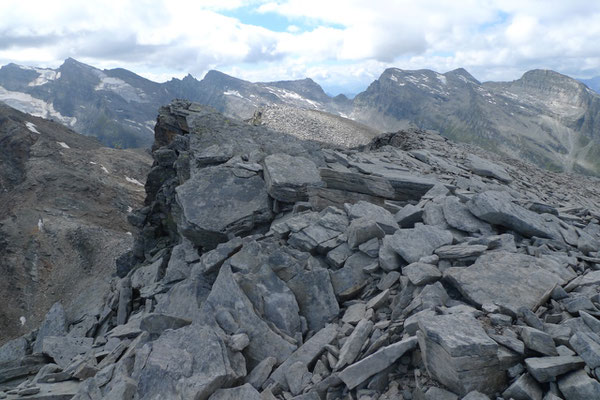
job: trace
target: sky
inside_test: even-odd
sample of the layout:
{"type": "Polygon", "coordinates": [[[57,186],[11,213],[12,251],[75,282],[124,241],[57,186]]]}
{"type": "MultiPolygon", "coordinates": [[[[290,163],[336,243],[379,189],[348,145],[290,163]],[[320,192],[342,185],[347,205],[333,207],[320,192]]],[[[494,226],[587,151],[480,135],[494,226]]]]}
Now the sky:
{"type": "Polygon", "coordinates": [[[216,69],[245,80],[258,81],[311,78],[323,86],[329,94],[356,93],[363,90],[387,68],[415,69],[428,68],[444,73],[462,66],[481,81],[518,79],[525,71],[536,68],[552,69],[574,77],[587,78],[600,75],[600,1],[592,0],[247,0],[198,0],[194,1],[156,0],[60,0],[56,1],[0,0],[0,65],[10,63],[57,68],[68,56],[99,68],[125,68],[152,80],[162,82],[174,77],[181,78],[189,73],[200,80],[209,69],[216,69]]]}

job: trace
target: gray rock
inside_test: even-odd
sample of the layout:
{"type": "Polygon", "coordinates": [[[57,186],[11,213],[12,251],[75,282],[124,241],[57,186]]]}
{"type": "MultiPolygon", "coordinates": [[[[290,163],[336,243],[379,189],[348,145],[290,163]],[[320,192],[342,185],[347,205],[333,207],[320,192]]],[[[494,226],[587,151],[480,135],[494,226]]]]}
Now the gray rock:
{"type": "Polygon", "coordinates": [[[227,347],[223,339],[212,329],[206,326],[192,325],[176,330],[167,331],[154,342],[144,346],[150,346],[146,360],[140,372],[137,394],[139,399],[180,398],[208,399],[218,388],[230,385],[240,378],[246,375],[246,370],[244,358],[240,353],[232,353],[227,347]]]}
{"type": "Polygon", "coordinates": [[[443,246],[435,250],[435,254],[441,259],[457,260],[462,259],[475,259],[488,249],[488,247],[484,245],[477,245],[459,244],[457,245],[453,245],[443,246]]]}
{"type": "Polygon", "coordinates": [[[376,205],[365,201],[360,201],[350,207],[348,215],[352,219],[356,219],[364,217],[377,223],[386,234],[392,234],[400,228],[394,217],[390,212],[382,207],[376,205]]]}
{"type": "Polygon", "coordinates": [[[400,268],[401,264],[401,259],[397,252],[392,248],[393,235],[386,235],[383,239],[381,245],[379,249],[379,260],[380,266],[383,270],[388,271],[394,271],[400,268]]]}
{"type": "Polygon", "coordinates": [[[273,369],[277,363],[277,359],[273,357],[267,357],[258,364],[245,378],[245,383],[251,384],[255,389],[260,390],[260,389],[271,373],[273,369]]]}
{"type": "Polygon", "coordinates": [[[192,268],[192,276],[196,277],[202,274],[208,275],[218,271],[225,261],[241,249],[243,244],[242,239],[236,237],[224,243],[220,243],[216,248],[201,255],[199,262],[192,268]]]}
{"type": "Polygon", "coordinates": [[[407,276],[412,283],[417,286],[429,284],[441,279],[442,275],[438,268],[433,265],[419,262],[415,262],[408,265],[402,268],[403,274],[407,276]]]}
{"type": "Polygon", "coordinates": [[[346,310],[342,318],[342,322],[346,323],[355,324],[362,320],[365,317],[366,307],[365,303],[356,303],[349,306],[346,310]]]}
{"type": "Polygon", "coordinates": [[[153,313],[145,315],[141,318],[140,323],[140,329],[146,331],[152,335],[158,335],[162,334],[165,330],[170,329],[178,329],[191,324],[192,321],[185,319],[180,318],[173,316],[166,315],[158,313],[153,313]]]}
{"type": "Polygon", "coordinates": [[[274,371],[263,387],[271,382],[277,382],[285,388],[287,387],[287,383],[285,379],[285,374],[288,368],[295,363],[300,362],[307,366],[315,361],[323,351],[326,345],[330,344],[336,339],[338,332],[337,326],[334,324],[330,324],[319,331],[302,345],[274,371]]]}
{"type": "Polygon", "coordinates": [[[490,225],[477,218],[469,211],[468,207],[457,198],[453,196],[449,196],[444,199],[444,203],[442,205],[444,216],[449,226],[459,230],[471,233],[477,233],[486,234],[492,231],[490,225]]]}
{"type": "Polygon", "coordinates": [[[135,270],[131,276],[131,287],[138,290],[145,287],[150,287],[153,283],[158,282],[161,276],[163,262],[163,258],[159,258],[159,259],[149,265],[145,265],[140,267],[135,270]]]}
{"type": "Polygon", "coordinates": [[[533,308],[550,294],[551,290],[557,285],[564,284],[563,280],[555,274],[544,269],[536,258],[520,254],[499,251],[481,256],[474,265],[464,268],[451,268],[445,271],[445,277],[469,300],[480,306],[484,304],[494,304],[508,310],[516,316],[521,307],[533,308]],[[499,286],[503,290],[498,290],[499,286]]]}
{"type": "Polygon", "coordinates": [[[435,387],[430,387],[425,394],[425,400],[459,400],[459,397],[453,393],[441,388],[435,387]]]}
{"type": "Polygon", "coordinates": [[[545,355],[550,356],[558,356],[555,343],[551,336],[546,333],[530,327],[522,327],[521,332],[521,337],[526,347],[530,349],[538,352],[545,355]]]}
{"type": "Polygon", "coordinates": [[[78,338],[62,336],[48,336],[43,339],[42,352],[53,359],[57,365],[64,369],[70,364],[74,357],[80,354],[84,354],[91,350],[93,342],[93,338],[78,338]]]}
{"type": "Polygon", "coordinates": [[[44,339],[49,336],[63,336],[67,334],[66,327],[66,318],[64,310],[61,304],[57,301],[50,309],[46,315],[38,331],[35,342],[33,343],[32,350],[34,354],[41,353],[44,339]]]}
{"type": "Polygon", "coordinates": [[[393,249],[408,263],[417,262],[422,257],[431,255],[438,248],[452,243],[453,237],[451,233],[432,226],[417,225],[414,229],[403,229],[399,230],[391,237],[390,244],[393,249]]]}
{"type": "Polygon", "coordinates": [[[220,389],[216,391],[210,396],[209,400],[261,400],[260,394],[252,385],[248,384],[243,385],[238,387],[227,389],[220,389]]]}
{"type": "Polygon", "coordinates": [[[264,177],[269,195],[275,199],[284,202],[292,203],[300,201],[308,200],[307,186],[321,186],[322,184],[320,175],[314,162],[304,157],[296,157],[281,153],[268,155],[264,160],[264,177]]]}
{"type": "Polygon", "coordinates": [[[181,243],[173,247],[169,261],[163,278],[163,282],[168,283],[180,281],[189,277],[191,270],[191,264],[199,261],[200,257],[190,241],[183,237],[181,243]]]}
{"type": "Polygon", "coordinates": [[[558,356],[555,357],[527,358],[525,362],[527,369],[531,375],[539,382],[547,382],[554,381],[557,376],[562,375],[573,370],[584,368],[585,363],[580,357],[572,356],[558,356]]]}
{"type": "Polygon", "coordinates": [[[502,182],[509,183],[513,180],[504,168],[488,160],[483,159],[473,154],[469,154],[467,157],[466,162],[467,167],[474,173],[481,176],[487,177],[491,177],[497,179],[502,182]]]}
{"type": "Polygon", "coordinates": [[[362,252],[373,258],[377,258],[379,254],[380,240],[380,239],[375,237],[359,245],[358,249],[362,252]]]}
{"type": "Polygon", "coordinates": [[[375,221],[371,220],[367,217],[362,217],[352,221],[349,226],[346,232],[349,247],[353,249],[356,248],[361,244],[373,238],[382,238],[386,235],[379,225],[375,221]]]}
{"type": "Polygon", "coordinates": [[[408,204],[398,211],[394,216],[400,227],[404,229],[409,228],[413,228],[416,223],[423,222],[423,216],[424,210],[421,208],[411,204],[408,204]]]}
{"type": "Polygon", "coordinates": [[[335,369],[338,370],[346,365],[352,364],[355,360],[363,346],[365,342],[368,338],[373,328],[373,323],[369,320],[363,318],[357,325],[340,350],[340,353],[338,358],[338,362],[335,366],[335,369]]]}
{"type": "Polygon", "coordinates": [[[488,191],[476,195],[466,204],[473,215],[491,224],[503,226],[528,237],[534,236],[554,239],[562,241],[562,237],[558,228],[557,224],[546,222],[543,216],[533,212],[513,203],[509,194],[505,192],[492,191],[488,191]]]}
{"type": "Polygon", "coordinates": [[[582,319],[587,326],[596,334],[600,334],[600,320],[599,320],[591,315],[584,311],[579,311],[579,314],[582,319]]]}
{"type": "Polygon", "coordinates": [[[309,372],[306,365],[302,361],[298,361],[287,368],[285,372],[285,377],[289,388],[292,395],[295,396],[301,393],[304,388],[308,385],[312,376],[309,372]]]}
{"type": "Polygon", "coordinates": [[[344,382],[349,389],[353,389],[372,376],[384,370],[394,363],[406,353],[416,347],[417,340],[414,336],[382,348],[373,354],[349,366],[338,374],[339,378],[344,382]]]}
{"type": "Polygon", "coordinates": [[[484,394],[477,391],[472,391],[462,398],[462,400],[490,400],[489,397],[484,394]]]}
{"type": "Polygon", "coordinates": [[[328,269],[317,268],[310,271],[303,271],[289,281],[288,285],[294,294],[300,308],[300,312],[307,320],[309,329],[317,331],[323,328],[339,314],[339,306],[334,291],[328,269]]]}
{"type": "Polygon", "coordinates": [[[132,304],[133,290],[131,286],[131,279],[127,278],[123,278],[120,283],[119,288],[119,301],[117,311],[117,325],[121,325],[126,323],[132,308],[132,304]]]}
{"type": "Polygon", "coordinates": [[[523,374],[505,390],[502,394],[505,399],[526,400],[542,400],[543,394],[543,390],[535,380],[528,374],[523,374]]]}
{"type": "MultiPolygon", "coordinates": [[[[347,243],[343,243],[327,253],[326,260],[331,267],[340,268],[349,256],[353,254],[353,252],[350,248],[347,243]]],[[[381,250],[378,251],[381,252],[381,250]]]]}
{"type": "Polygon", "coordinates": [[[264,181],[259,176],[253,176],[249,178],[238,178],[229,168],[218,166],[203,169],[202,174],[198,174],[176,188],[176,201],[181,210],[178,226],[182,234],[197,246],[209,250],[215,248],[219,243],[226,242],[230,234],[238,235],[250,231],[256,226],[271,220],[272,216],[269,198],[264,181]],[[228,202],[222,202],[225,197],[228,202]]]}
{"type": "Polygon", "coordinates": [[[595,368],[600,366],[600,338],[596,335],[592,333],[580,332],[576,332],[568,342],[571,346],[590,368],[595,368]]]}
{"type": "Polygon", "coordinates": [[[24,337],[20,337],[9,341],[0,347],[0,364],[11,361],[19,359],[26,356],[29,348],[29,345],[27,341],[24,337]]]}
{"type": "Polygon", "coordinates": [[[378,261],[369,257],[360,252],[353,255],[347,259],[344,267],[338,270],[330,272],[332,285],[335,293],[338,298],[348,298],[355,295],[367,284],[366,275],[364,272],[364,268],[378,261]]]}
{"type": "Polygon", "coordinates": [[[229,266],[223,265],[209,295],[202,307],[202,313],[208,318],[212,318],[225,311],[229,313],[242,331],[247,334],[251,342],[244,352],[250,368],[266,358],[272,356],[277,358],[279,363],[285,361],[294,351],[296,347],[270,328],[268,324],[256,314],[254,306],[237,283],[229,266]]]}
{"type": "Polygon", "coordinates": [[[569,373],[569,374],[559,379],[558,384],[559,389],[565,397],[566,400],[581,400],[596,399],[600,398],[600,383],[596,380],[589,377],[585,371],[582,369],[577,371],[569,373]]]}
{"type": "Polygon", "coordinates": [[[506,378],[498,357],[498,345],[485,332],[477,320],[466,314],[451,314],[453,315],[422,316],[418,321],[419,330],[417,333],[424,363],[430,375],[456,393],[464,395],[473,390],[491,394],[504,387],[506,378]]]}
{"type": "Polygon", "coordinates": [[[489,336],[499,344],[508,348],[514,351],[515,353],[523,355],[525,352],[525,346],[523,342],[513,337],[505,335],[491,335],[489,336]]]}

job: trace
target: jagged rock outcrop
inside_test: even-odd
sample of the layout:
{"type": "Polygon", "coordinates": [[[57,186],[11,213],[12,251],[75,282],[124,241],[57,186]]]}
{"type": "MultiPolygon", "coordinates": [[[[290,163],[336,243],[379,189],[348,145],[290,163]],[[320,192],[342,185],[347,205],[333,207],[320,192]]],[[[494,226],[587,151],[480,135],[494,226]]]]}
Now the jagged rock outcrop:
{"type": "Polygon", "coordinates": [[[46,384],[67,392],[78,382],[74,399],[146,399],[169,398],[224,399],[240,397],[278,399],[481,399],[560,398],[576,400],[595,398],[600,387],[596,372],[600,355],[600,303],[598,294],[600,255],[600,214],[596,206],[600,193],[595,179],[555,174],[472,147],[456,145],[431,132],[413,130],[384,135],[364,147],[351,150],[321,149],[318,144],[224,118],[213,110],[180,100],[161,109],[156,130],[155,163],[148,179],[146,206],[129,218],[142,229],[120,272],[122,276],[99,313],[92,316],[103,323],[94,333],[71,328],[61,336],[49,336],[43,341],[54,346],[42,356],[20,351],[17,341],[0,350],[0,355],[20,357],[0,365],[0,385],[13,385],[8,398],[49,389],[46,384]],[[268,157],[281,154],[311,160],[321,179],[300,179],[302,185],[284,185],[288,197],[281,197],[264,183],[268,157]],[[268,213],[227,208],[257,196],[266,198],[268,213]],[[82,354],[61,351],[59,344],[75,340],[83,347],[93,338],[92,348],[82,354]],[[486,170],[472,168],[472,153],[486,162],[486,170]],[[222,224],[207,237],[200,223],[222,224]],[[181,190],[195,182],[206,182],[203,190],[181,190]],[[263,181],[245,193],[244,180],[263,181]],[[190,212],[205,213],[190,225],[190,212]],[[215,196],[235,192],[233,198],[215,196]]]}

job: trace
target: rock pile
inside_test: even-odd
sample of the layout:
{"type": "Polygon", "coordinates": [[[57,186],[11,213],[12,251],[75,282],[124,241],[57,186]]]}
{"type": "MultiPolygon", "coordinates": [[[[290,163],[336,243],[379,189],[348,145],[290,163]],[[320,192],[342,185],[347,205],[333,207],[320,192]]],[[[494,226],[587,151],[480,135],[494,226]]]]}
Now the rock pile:
{"type": "Polygon", "coordinates": [[[384,135],[360,150],[322,150],[318,145],[232,121],[196,104],[179,101],[161,109],[156,129],[155,162],[148,179],[146,207],[132,214],[129,221],[141,228],[134,249],[120,259],[118,274],[103,310],[90,318],[68,321],[57,304],[37,332],[11,342],[0,349],[0,384],[9,389],[0,397],[34,399],[396,399],[546,399],[584,400],[600,398],[600,232],[597,182],[586,178],[555,175],[524,164],[503,162],[469,147],[453,145],[433,133],[415,131],[384,135]]]}

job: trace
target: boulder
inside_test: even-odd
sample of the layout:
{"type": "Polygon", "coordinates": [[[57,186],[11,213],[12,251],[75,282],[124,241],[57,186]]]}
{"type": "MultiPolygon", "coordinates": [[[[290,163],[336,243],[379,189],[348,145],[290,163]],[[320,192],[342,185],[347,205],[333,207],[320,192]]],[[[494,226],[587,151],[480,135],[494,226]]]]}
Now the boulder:
{"type": "Polygon", "coordinates": [[[474,173],[481,176],[494,178],[502,182],[507,183],[512,182],[512,177],[508,174],[504,168],[488,160],[483,159],[473,154],[469,154],[467,157],[466,162],[467,167],[474,173]]]}
{"type": "Polygon", "coordinates": [[[453,314],[449,315],[424,316],[418,320],[419,331],[417,333],[424,363],[430,375],[456,393],[465,395],[471,391],[477,390],[487,394],[492,394],[504,387],[506,380],[498,355],[499,346],[486,333],[476,319],[467,314],[453,314]]]}
{"type": "Polygon", "coordinates": [[[590,378],[583,368],[579,370],[572,372],[559,379],[558,386],[565,398],[565,400],[577,400],[600,399],[600,384],[597,380],[590,378]]]}
{"type": "Polygon", "coordinates": [[[442,246],[452,244],[453,238],[451,233],[434,226],[417,225],[412,229],[400,229],[390,238],[390,245],[406,262],[411,263],[419,261],[420,258],[431,255],[438,248],[442,246]]]}
{"type": "Polygon", "coordinates": [[[268,155],[264,160],[264,178],[269,195],[275,199],[282,202],[292,203],[300,201],[308,200],[307,187],[312,186],[321,186],[322,184],[320,175],[314,162],[304,157],[296,157],[281,153],[268,155]]]}
{"type": "Polygon", "coordinates": [[[572,356],[557,356],[555,357],[549,357],[529,358],[525,360],[526,367],[530,374],[539,382],[543,383],[553,381],[559,376],[571,371],[583,368],[585,364],[580,357],[572,356]]]}
{"type": "Polygon", "coordinates": [[[63,336],[48,336],[43,339],[42,352],[53,359],[55,363],[64,369],[69,365],[75,356],[86,353],[92,349],[93,338],[79,338],[63,336]]]}
{"type": "Polygon", "coordinates": [[[534,236],[562,241],[562,237],[557,223],[546,221],[543,215],[538,214],[513,203],[512,198],[508,193],[496,191],[488,191],[475,195],[467,204],[470,212],[478,218],[491,224],[503,226],[527,237],[534,236]]]}
{"type": "Polygon", "coordinates": [[[180,209],[178,228],[184,236],[197,246],[209,250],[214,248],[220,243],[227,241],[229,235],[238,235],[251,231],[254,227],[268,222],[272,219],[271,206],[264,181],[257,175],[246,178],[237,177],[230,168],[222,166],[204,168],[201,174],[197,174],[183,184],[176,188],[176,201],[180,209]]]}
{"type": "Polygon", "coordinates": [[[35,342],[33,344],[32,350],[34,354],[41,353],[44,339],[49,336],[63,336],[67,334],[66,327],[66,317],[65,312],[61,304],[57,301],[50,309],[46,315],[38,331],[35,342]]]}
{"type": "Polygon", "coordinates": [[[452,196],[448,196],[444,200],[442,207],[445,219],[450,227],[470,233],[476,233],[487,234],[492,232],[490,225],[475,217],[469,210],[467,206],[456,197],[452,196]]]}
{"type": "Polygon", "coordinates": [[[144,346],[147,355],[139,376],[137,396],[140,400],[163,398],[186,398],[203,400],[207,399],[219,388],[230,385],[246,375],[246,368],[243,356],[239,353],[233,353],[229,350],[221,336],[213,329],[207,326],[195,324],[180,329],[167,331],[155,341],[144,346]]]}
{"type": "Polygon", "coordinates": [[[366,217],[370,220],[375,221],[386,234],[392,234],[400,228],[394,217],[389,211],[377,205],[361,200],[349,208],[348,216],[352,219],[357,219],[362,217],[366,217]]]}

